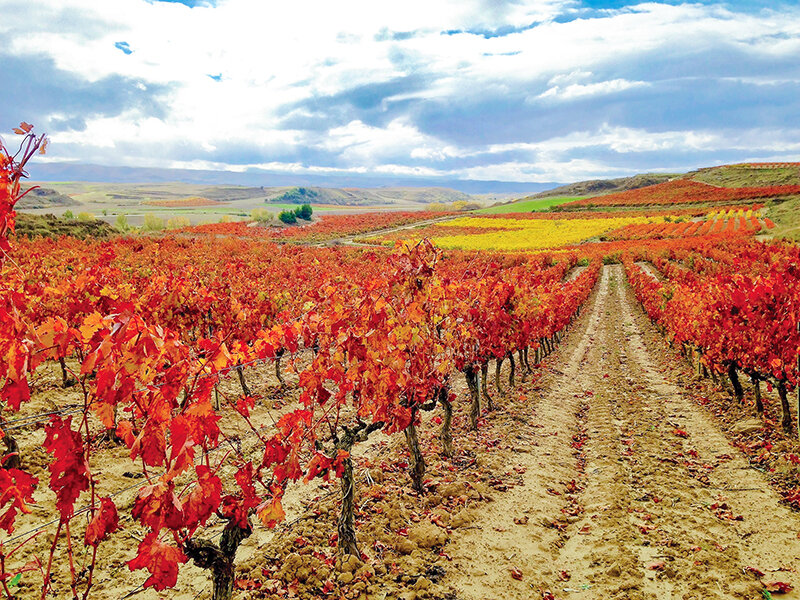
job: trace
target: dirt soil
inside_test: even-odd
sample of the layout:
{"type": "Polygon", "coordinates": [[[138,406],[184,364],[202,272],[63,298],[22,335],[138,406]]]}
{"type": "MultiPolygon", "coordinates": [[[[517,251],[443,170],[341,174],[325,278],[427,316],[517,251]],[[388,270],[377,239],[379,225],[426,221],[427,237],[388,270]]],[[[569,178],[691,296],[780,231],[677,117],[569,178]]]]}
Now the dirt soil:
{"type": "MultiPolygon", "coordinates": [[[[756,599],[783,583],[800,587],[800,515],[787,507],[766,480],[729,441],[708,408],[697,404],[698,387],[641,311],[619,265],[606,266],[590,300],[557,349],[524,382],[518,365],[516,389],[507,388],[508,365],[503,366],[505,393],[491,392],[501,409],[483,413],[478,433],[468,432],[467,393],[462,376],[453,381],[455,458],[440,456],[439,411],[426,414],[419,430],[427,467],[425,495],[413,493],[407,471],[408,454],[403,437],[378,434],[354,450],[357,479],[357,531],[361,557],[344,560],[335,553],[339,482],[293,486],[286,498],[287,521],[274,531],[258,526],[237,552],[236,598],[315,598],[400,600],[539,599],[756,599]]],[[[210,598],[209,574],[190,564],[181,570],[176,588],[161,593],[140,589],[146,575],[126,569],[143,532],[130,521],[102,547],[92,599],[193,600],[210,598]]],[[[294,405],[297,390],[278,396],[271,365],[254,371],[247,381],[264,399],[257,409],[266,424],[294,405]]],[[[96,457],[106,492],[117,492],[137,482],[125,478],[126,450],[110,447],[96,457]]],[[[38,411],[76,401],[73,392],[58,389],[56,372],[44,380],[29,410],[38,411]]],[[[48,456],[40,448],[42,430],[34,426],[19,439],[34,469],[46,470],[48,456]]],[[[36,512],[20,521],[19,532],[45,522],[53,507],[49,494],[42,491],[36,512]]],[[[39,597],[34,580],[21,587],[19,598],[39,597]]],[[[134,497],[127,491],[117,496],[123,515],[134,497]]],[[[40,554],[51,538],[47,532],[35,541],[40,554]]],[[[231,378],[224,389],[236,395],[238,382],[231,378]]],[[[226,420],[224,428],[236,437],[237,424],[226,420]]],[[[205,535],[216,539],[220,527],[211,525],[205,535]]],[[[794,589],[775,598],[800,598],[794,589]]],[[[250,442],[242,432],[240,442],[246,452],[250,442]]]]}
{"type": "MultiPolygon", "coordinates": [[[[780,497],[729,443],[710,415],[658,368],[664,344],[647,320],[626,283],[623,268],[617,265],[605,267],[586,325],[574,327],[539,386],[534,406],[537,443],[522,463],[527,469],[523,484],[502,497],[474,523],[475,529],[455,536],[447,550],[456,563],[445,581],[459,598],[608,598],[629,599],[762,598],[762,590],[778,581],[797,586],[800,548],[798,515],[780,503],[780,497]],[[526,517],[526,526],[515,524],[526,517]]],[[[796,590],[779,597],[800,598],[796,590]]]]}

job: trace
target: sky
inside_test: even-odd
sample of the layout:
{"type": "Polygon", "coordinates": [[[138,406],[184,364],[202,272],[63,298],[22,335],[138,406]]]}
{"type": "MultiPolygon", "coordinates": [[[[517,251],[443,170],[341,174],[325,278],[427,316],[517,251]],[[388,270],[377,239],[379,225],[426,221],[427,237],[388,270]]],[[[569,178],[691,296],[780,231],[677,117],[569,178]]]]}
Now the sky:
{"type": "Polygon", "coordinates": [[[356,175],[526,182],[566,182],[655,171],[682,172],[698,167],[746,161],[800,161],[800,2],[769,2],[756,0],[640,3],[623,0],[338,0],[275,2],[260,0],[0,0],[0,135],[11,144],[10,129],[24,119],[51,136],[47,161],[103,165],[244,171],[259,169],[288,174],[356,175]]]}

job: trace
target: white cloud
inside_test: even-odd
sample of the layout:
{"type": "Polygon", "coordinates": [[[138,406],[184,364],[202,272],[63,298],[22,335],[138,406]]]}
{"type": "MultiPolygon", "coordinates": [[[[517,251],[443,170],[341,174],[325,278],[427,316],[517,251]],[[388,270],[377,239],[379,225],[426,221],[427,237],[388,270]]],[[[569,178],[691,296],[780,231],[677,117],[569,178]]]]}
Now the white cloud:
{"type": "MultiPolygon", "coordinates": [[[[410,101],[453,107],[451,130],[466,129],[481,115],[457,112],[468,101],[502,104],[508,98],[527,98],[531,114],[577,101],[598,101],[624,91],[641,91],[655,86],[643,58],[670,57],[679,78],[697,54],[712,49],[740,52],[766,64],[800,54],[800,10],[735,13],[721,6],[645,4],[562,22],[555,17],[577,12],[574,0],[503,2],[472,0],[377,2],[373,0],[270,2],[258,0],[221,0],[216,7],[190,8],[176,3],[117,0],[102,3],[95,0],[1,0],[0,42],[5,51],[18,56],[45,54],[59,67],[90,83],[115,74],[136,80],[147,86],[167,85],[164,120],[134,106],[114,115],[88,117],[85,130],[54,132],[51,159],[75,159],[74,155],[59,155],[59,146],[123,164],[213,165],[228,169],[267,164],[278,170],[432,174],[487,179],[556,180],[580,175],[614,174],[620,170],[599,159],[580,158],[576,152],[599,148],[611,155],[735,151],[758,157],[758,149],[776,157],[797,147],[790,133],[775,126],[763,138],[764,128],[736,122],[725,128],[628,126],[611,118],[602,126],[585,127],[577,114],[571,131],[545,134],[530,143],[493,137],[459,144],[426,130],[413,112],[401,109],[410,101]],[[362,86],[405,77],[418,78],[424,85],[387,94],[370,115],[354,101],[353,114],[337,115],[323,131],[283,126],[287,116],[328,118],[313,101],[362,86]],[[260,153],[258,158],[209,159],[208,155],[238,143],[260,153]],[[307,164],[303,156],[327,154],[330,163],[307,164]],[[481,33],[506,28],[518,30],[495,38],[481,33]],[[114,46],[125,41],[133,52],[127,55],[114,46]],[[464,159],[484,164],[467,167],[458,164],[464,159]],[[639,73],[628,76],[619,65],[639,73]],[[221,82],[208,77],[221,74],[221,82]]],[[[798,84],[800,75],[753,71],[719,73],[719,79],[766,87],[798,84]]],[[[51,118],[69,116],[51,110],[51,118]]]]}
{"type": "Polygon", "coordinates": [[[538,100],[568,100],[587,97],[612,94],[633,88],[647,87],[651,84],[641,81],[630,81],[623,79],[616,79],[612,80],[586,84],[570,84],[563,87],[557,85],[548,89],[534,98],[526,99],[529,103],[538,100]]]}

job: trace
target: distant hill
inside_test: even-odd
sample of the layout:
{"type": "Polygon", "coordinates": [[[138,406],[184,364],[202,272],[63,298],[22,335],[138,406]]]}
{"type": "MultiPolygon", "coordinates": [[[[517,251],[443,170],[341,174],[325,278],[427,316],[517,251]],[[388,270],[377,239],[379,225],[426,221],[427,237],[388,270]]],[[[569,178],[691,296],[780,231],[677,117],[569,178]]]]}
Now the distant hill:
{"type": "Polygon", "coordinates": [[[473,198],[468,194],[453,189],[434,187],[358,188],[294,187],[269,198],[267,202],[298,204],[308,203],[356,206],[379,205],[413,202],[418,203],[469,201],[473,198]]]}
{"type": "MultiPolygon", "coordinates": [[[[677,179],[687,179],[722,187],[761,187],[777,185],[800,185],[800,163],[742,163],[703,168],[683,174],[665,174],[657,173],[641,174],[621,178],[588,180],[564,185],[506,203],[502,207],[518,203],[528,203],[533,200],[560,197],[588,197],[619,193],[631,190],[635,190],[677,179]]],[[[497,206],[498,211],[509,212],[497,206]]]]}
{"type": "Polygon", "coordinates": [[[18,209],[32,209],[71,206],[78,204],[72,198],[67,195],[52,189],[40,187],[35,189],[30,189],[31,186],[23,186],[23,191],[30,190],[16,205],[18,209]]]}
{"type": "Polygon", "coordinates": [[[665,182],[678,177],[683,177],[679,174],[641,174],[628,177],[609,179],[600,179],[583,181],[561,186],[523,198],[522,200],[539,198],[556,197],[592,196],[610,193],[614,193],[641,188],[665,182]]]}
{"type": "Polygon", "coordinates": [[[535,193],[561,184],[558,183],[518,182],[450,179],[445,177],[422,177],[360,174],[356,173],[326,175],[278,172],[258,169],[249,169],[243,172],[183,169],[119,167],[85,164],[49,162],[31,164],[29,169],[32,180],[55,182],[97,182],[134,184],[139,183],[166,183],[175,182],[200,185],[225,185],[247,187],[289,187],[296,186],[346,189],[351,188],[448,188],[468,194],[510,194],[519,195],[535,193]]]}
{"type": "Polygon", "coordinates": [[[55,206],[80,205],[95,211],[105,208],[124,208],[128,210],[144,206],[177,206],[186,203],[187,198],[202,198],[209,204],[220,203],[248,210],[265,203],[288,204],[301,204],[306,203],[345,206],[414,205],[435,202],[451,203],[455,201],[472,201],[471,195],[453,189],[437,187],[332,188],[318,187],[277,187],[193,184],[175,182],[169,183],[116,183],[54,182],[46,185],[52,186],[56,190],[34,190],[38,195],[27,204],[20,206],[21,209],[50,208],[55,206]]]}

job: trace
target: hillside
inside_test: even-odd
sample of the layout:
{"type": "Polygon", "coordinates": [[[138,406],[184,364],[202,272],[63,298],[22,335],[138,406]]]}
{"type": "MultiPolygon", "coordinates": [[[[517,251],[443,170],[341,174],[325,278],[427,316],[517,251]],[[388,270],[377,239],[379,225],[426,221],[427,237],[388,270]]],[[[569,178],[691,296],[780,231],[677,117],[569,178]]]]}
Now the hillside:
{"type": "Polygon", "coordinates": [[[30,190],[31,186],[25,186],[24,189],[29,190],[23,198],[18,202],[17,207],[20,209],[33,209],[57,207],[69,206],[73,206],[77,204],[71,197],[56,190],[42,187],[30,190]]]}
{"type": "MultiPolygon", "coordinates": [[[[483,211],[492,213],[525,212],[536,209],[544,199],[557,199],[573,197],[588,197],[610,195],[636,190],[664,183],[677,179],[688,180],[714,186],[731,188],[742,187],[760,187],[794,185],[800,185],[800,163],[743,163],[702,168],[683,174],[664,174],[652,173],[612,179],[599,179],[582,181],[560,186],[547,191],[527,196],[513,201],[495,205],[483,211]]],[[[608,206],[609,202],[599,202],[608,206]]],[[[563,203],[555,202],[552,206],[563,203]]]]}
{"type": "MultiPolygon", "coordinates": [[[[277,203],[301,203],[325,204],[343,206],[362,206],[396,204],[425,204],[433,202],[449,203],[459,200],[471,200],[471,195],[453,189],[436,187],[336,188],[310,187],[275,187],[191,184],[175,182],[171,183],[118,183],[61,182],[46,184],[52,195],[65,199],[72,204],[92,204],[92,210],[104,205],[110,209],[137,207],[144,203],[184,200],[188,197],[198,197],[225,203],[245,204],[251,208],[264,202],[277,203]]],[[[23,205],[19,208],[46,208],[53,205],[40,203],[35,206],[23,205]]]]}
{"type": "Polygon", "coordinates": [[[748,163],[704,168],[689,173],[684,177],[712,185],[727,187],[749,187],[779,185],[800,185],[800,163],[748,163]]]}
{"type": "Polygon", "coordinates": [[[679,174],[654,174],[642,174],[621,178],[588,180],[565,185],[543,192],[522,198],[521,200],[554,197],[568,197],[591,196],[612,193],[641,188],[661,183],[680,176],[679,174]]]}
{"type": "Polygon", "coordinates": [[[773,198],[783,198],[800,195],[800,186],[794,185],[755,187],[721,187],[687,179],[676,179],[671,181],[649,186],[606,195],[590,197],[561,205],[560,209],[603,207],[640,207],[656,205],[689,205],[693,204],[745,202],[773,198]]]}
{"type": "Polygon", "coordinates": [[[81,239],[92,238],[105,238],[119,232],[103,220],[80,221],[82,220],[59,218],[52,214],[34,215],[19,213],[16,220],[15,236],[31,238],[44,237],[59,237],[63,235],[67,235],[81,239]]]}
{"type": "Polygon", "coordinates": [[[469,201],[472,197],[468,194],[447,188],[431,187],[414,188],[410,187],[384,188],[334,188],[312,187],[294,187],[282,191],[268,198],[268,202],[301,204],[305,203],[328,204],[346,206],[361,206],[390,204],[411,202],[416,203],[424,203],[439,202],[450,203],[456,201],[469,201]]]}

